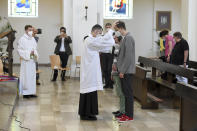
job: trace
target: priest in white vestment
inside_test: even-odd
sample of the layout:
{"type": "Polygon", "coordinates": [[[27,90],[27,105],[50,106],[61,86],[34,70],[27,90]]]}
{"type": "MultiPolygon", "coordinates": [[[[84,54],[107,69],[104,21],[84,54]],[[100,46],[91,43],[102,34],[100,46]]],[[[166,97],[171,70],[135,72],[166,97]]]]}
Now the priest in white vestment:
{"type": "Polygon", "coordinates": [[[21,62],[20,73],[20,77],[19,88],[20,94],[22,94],[24,98],[36,97],[36,66],[35,62],[37,61],[38,57],[37,49],[37,45],[36,41],[32,35],[33,35],[33,29],[31,25],[26,25],[25,28],[25,34],[19,39],[18,44],[18,48],[17,50],[20,57],[21,62]]]}
{"type": "Polygon", "coordinates": [[[97,91],[99,90],[103,90],[102,76],[101,72],[100,61],[99,52],[105,49],[106,48],[112,47],[115,43],[113,37],[113,30],[109,29],[107,33],[103,36],[101,36],[102,32],[102,28],[100,25],[96,25],[94,26],[93,26],[91,34],[89,36],[85,37],[84,43],[81,50],[82,52],[81,61],[81,65],[80,86],[80,96],[79,109],[79,113],[81,120],[97,120],[96,115],[98,115],[98,104],[97,91]]]}

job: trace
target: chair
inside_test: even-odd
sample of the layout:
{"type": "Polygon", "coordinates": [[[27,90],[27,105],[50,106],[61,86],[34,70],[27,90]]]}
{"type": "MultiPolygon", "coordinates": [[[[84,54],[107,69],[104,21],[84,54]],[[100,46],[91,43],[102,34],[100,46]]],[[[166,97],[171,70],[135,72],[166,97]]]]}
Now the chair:
{"type": "Polygon", "coordinates": [[[79,78],[80,76],[80,68],[81,60],[81,56],[76,56],[76,61],[75,74],[75,78],[76,76],[77,71],[76,73],[77,69],[79,70],[79,78]]]}
{"type": "Polygon", "coordinates": [[[1,59],[0,62],[0,75],[3,75],[4,74],[3,69],[3,64],[1,59]]]}
{"type": "Polygon", "coordinates": [[[70,67],[63,68],[61,67],[61,63],[60,56],[58,55],[51,55],[50,58],[51,67],[52,71],[51,78],[51,80],[55,69],[57,70],[66,71],[70,71],[70,67]]]}
{"type": "Polygon", "coordinates": [[[67,72],[69,72],[69,79],[71,76],[71,68],[72,62],[73,58],[72,60],[72,55],[70,55],[68,59],[67,68],[67,72]]]}

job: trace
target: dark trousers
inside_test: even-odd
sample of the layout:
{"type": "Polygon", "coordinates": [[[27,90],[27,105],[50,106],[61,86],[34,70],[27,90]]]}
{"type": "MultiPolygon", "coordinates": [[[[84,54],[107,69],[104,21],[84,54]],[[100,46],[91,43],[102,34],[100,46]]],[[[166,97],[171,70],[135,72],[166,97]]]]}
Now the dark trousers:
{"type": "Polygon", "coordinates": [[[131,74],[126,74],[125,73],[124,78],[121,79],[121,86],[123,93],[125,97],[125,114],[128,116],[133,118],[134,105],[133,90],[132,85],[133,79],[133,75],[131,74]]]}
{"type": "MultiPolygon", "coordinates": [[[[38,82],[39,78],[39,73],[36,73],[36,79],[38,82]]],[[[38,71],[38,62],[36,62],[36,71],[38,71]]]]}
{"type": "MultiPolygon", "coordinates": [[[[61,63],[61,67],[64,68],[66,68],[69,56],[69,54],[68,56],[66,52],[61,52],[58,54],[60,57],[61,63]]],[[[58,70],[54,70],[53,80],[56,80],[58,75],[58,70]]],[[[62,80],[66,78],[65,77],[66,71],[62,71],[61,76],[62,80]]]]}
{"type": "Polygon", "coordinates": [[[111,79],[112,66],[113,62],[113,55],[110,53],[101,53],[100,58],[101,56],[101,65],[102,71],[105,81],[105,85],[111,87],[109,86],[113,86],[113,83],[111,79]]]}

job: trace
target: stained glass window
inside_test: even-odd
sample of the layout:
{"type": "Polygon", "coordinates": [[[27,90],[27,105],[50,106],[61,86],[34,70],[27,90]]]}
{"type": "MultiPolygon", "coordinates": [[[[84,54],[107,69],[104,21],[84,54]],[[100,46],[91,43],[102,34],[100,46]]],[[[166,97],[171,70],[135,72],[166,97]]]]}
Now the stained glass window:
{"type": "Polygon", "coordinates": [[[38,17],[38,0],[8,0],[8,17],[38,17]]]}
{"type": "Polygon", "coordinates": [[[104,18],[107,19],[132,19],[133,17],[133,0],[104,0],[104,18]]]}

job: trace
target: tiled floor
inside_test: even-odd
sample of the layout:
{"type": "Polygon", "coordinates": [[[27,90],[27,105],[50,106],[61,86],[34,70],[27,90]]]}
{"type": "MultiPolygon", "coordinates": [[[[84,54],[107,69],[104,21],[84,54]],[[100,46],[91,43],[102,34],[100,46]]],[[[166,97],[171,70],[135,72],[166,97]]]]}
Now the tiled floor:
{"type": "MultiPolygon", "coordinates": [[[[41,79],[42,85],[37,87],[39,97],[35,99],[31,99],[27,100],[20,98],[17,106],[14,113],[23,124],[22,125],[31,129],[31,131],[178,131],[179,127],[179,111],[171,109],[147,110],[142,110],[137,102],[135,102],[135,114],[134,121],[127,123],[122,124],[118,124],[113,118],[111,112],[117,110],[118,100],[116,96],[114,91],[110,90],[105,90],[99,93],[99,109],[100,113],[98,117],[98,121],[92,122],[84,121],[80,121],[78,114],[79,88],[79,80],[70,79],[65,82],[58,81],[53,83],[49,81],[51,72],[49,68],[44,67],[40,69],[42,70],[41,79]]],[[[13,121],[11,125],[10,131],[27,131],[24,129],[20,129],[17,122],[13,121]]]]}

